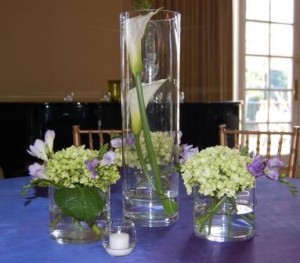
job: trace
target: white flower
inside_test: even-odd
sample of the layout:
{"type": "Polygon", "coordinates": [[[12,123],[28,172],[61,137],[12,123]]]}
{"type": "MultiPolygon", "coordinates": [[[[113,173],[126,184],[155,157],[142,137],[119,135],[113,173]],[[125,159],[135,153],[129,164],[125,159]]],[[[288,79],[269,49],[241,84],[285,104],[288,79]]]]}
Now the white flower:
{"type": "Polygon", "coordinates": [[[29,148],[29,150],[27,150],[28,153],[33,156],[45,161],[48,161],[48,158],[46,152],[46,146],[45,142],[39,139],[36,139],[34,143],[34,145],[30,145],[29,148]]]}
{"type": "Polygon", "coordinates": [[[45,134],[45,142],[48,149],[49,153],[52,153],[53,151],[53,144],[55,136],[55,132],[52,130],[47,130],[45,134]]]}
{"type": "MultiPolygon", "coordinates": [[[[133,133],[138,134],[141,130],[142,126],[138,100],[136,88],[132,88],[128,93],[128,98],[130,110],[131,117],[131,121],[132,129],[133,133]]],[[[165,83],[166,79],[162,79],[154,82],[145,84],[144,82],[142,85],[142,90],[144,99],[145,109],[153,96],[160,87],[165,83]]]]}
{"type": "Polygon", "coordinates": [[[129,56],[131,70],[135,76],[137,73],[142,71],[141,47],[141,41],[143,37],[147,24],[153,15],[157,13],[159,9],[158,10],[150,12],[147,14],[143,16],[142,15],[125,20],[125,40],[129,56]]]}
{"type": "MultiPolygon", "coordinates": [[[[133,74],[137,79],[141,79],[142,65],[141,43],[145,32],[146,27],[148,23],[152,16],[156,14],[160,10],[158,10],[149,12],[148,14],[142,16],[142,15],[125,20],[125,41],[129,58],[130,67],[133,74]]],[[[131,127],[134,134],[139,134],[142,128],[142,117],[140,113],[140,107],[143,105],[139,105],[140,99],[138,98],[137,89],[133,87],[128,94],[128,98],[131,116],[131,127]]],[[[147,84],[142,84],[142,90],[144,102],[144,107],[146,108],[151,99],[160,86],[166,81],[164,80],[161,80],[147,84]]]]}

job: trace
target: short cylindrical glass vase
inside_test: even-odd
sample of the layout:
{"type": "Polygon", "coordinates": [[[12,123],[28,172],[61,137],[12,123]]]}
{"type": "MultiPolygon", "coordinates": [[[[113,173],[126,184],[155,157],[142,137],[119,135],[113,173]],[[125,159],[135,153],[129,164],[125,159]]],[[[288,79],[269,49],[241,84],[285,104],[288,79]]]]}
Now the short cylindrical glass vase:
{"type": "Polygon", "coordinates": [[[110,219],[110,191],[103,193],[99,188],[99,194],[102,198],[106,200],[105,206],[101,214],[100,213],[95,222],[97,231],[93,230],[86,222],[79,221],[70,216],[64,214],[60,208],[57,205],[54,197],[56,189],[55,187],[49,187],[49,205],[50,227],[50,237],[55,240],[59,243],[75,243],[73,244],[89,243],[101,240],[106,226],[110,219]]]}
{"type": "Polygon", "coordinates": [[[213,197],[201,195],[198,191],[198,187],[193,187],[194,203],[194,232],[198,237],[207,239],[213,241],[222,242],[241,241],[251,239],[255,234],[255,209],[256,201],[254,191],[253,189],[243,191],[237,194],[236,198],[224,198],[218,199],[213,197]]]}
{"type": "Polygon", "coordinates": [[[180,46],[180,13],[162,10],[145,10],[121,13],[120,17],[121,35],[121,66],[122,76],[121,83],[122,125],[124,133],[123,148],[123,210],[125,218],[132,220],[137,226],[156,227],[167,226],[176,222],[178,218],[178,173],[174,170],[178,157],[178,150],[180,137],[179,128],[179,68],[180,46]]]}

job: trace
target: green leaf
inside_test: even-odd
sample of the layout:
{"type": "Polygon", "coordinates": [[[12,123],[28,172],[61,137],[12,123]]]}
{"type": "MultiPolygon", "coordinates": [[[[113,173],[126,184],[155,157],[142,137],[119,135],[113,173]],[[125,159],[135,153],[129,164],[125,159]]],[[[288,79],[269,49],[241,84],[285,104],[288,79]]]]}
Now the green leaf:
{"type": "Polygon", "coordinates": [[[282,177],[280,179],[279,177],[279,182],[280,182],[287,186],[288,189],[293,197],[296,197],[298,195],[298,191],[297,187],[294,183],[287,180],[286,178],[282,177]]]}
{"type": "Polygon", "coordinates": [[[91,225],[101,213],[106,203],[106,199],[105,198],[98,188],[94,187],[78,187],[76,188],[60,188],[56,190],[54,195],[54,199],[56,203],[63,213],[74,218],[79,221],[84,221],[91,225]]]}
{"type": "Polygon", "coordinates": [[[98,155],[98,159],[101,160],[102,160],[102,159],[104,155],[108,150],[109,145],[107,143],[103,145],[99,150],[98,155]]]}

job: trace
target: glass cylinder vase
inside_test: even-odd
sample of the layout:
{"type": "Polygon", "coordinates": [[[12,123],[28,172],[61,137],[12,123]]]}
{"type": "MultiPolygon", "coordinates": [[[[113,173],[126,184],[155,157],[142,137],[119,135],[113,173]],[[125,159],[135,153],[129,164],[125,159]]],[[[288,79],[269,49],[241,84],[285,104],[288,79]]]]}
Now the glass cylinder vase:
{"type": "Polygon", "coordinates": [[[178,217],[178,174],[174,168],[178,158],[178,150],[180,137],[179,132],[179,66],[180,44],[180,14],[176,12],[160,10],[144,10],[121,13],[120,17],[121,35],[121,64],[122,78],[121,83],[122,125],[124,137],[123,144],[123,210],[125,218],[132,220],[136,225],[150,227],[167,226],[177,221],[178,217]]]}
{"type": "Polygon", "coordinates": [[[93,230],[86,222],[76,220],[76,219],[63,213],[56,203],[54,195],[57,189],[51,186],[48,191],[49,195],[49,206],[50,228],[50,237],[55,240],[59,243],[88,243],[97,241],[101,240],[106,226],[110,219],[110,191],[103,193],[99,188],[99,194],[103,200],[107,200],[103,210],[96,219],[97,231],[93,230]]]}
{"type": "Polygon", "coordinates": [[[256,201],[254,191],[253,189],[243,191],[237,194],[236,198],[225,198],[219,199],[209,196],[202,195],[198,191],[198,187],[193,187],[194,203],[194,232],[198,237],[208,239],[208,240],[222,242],[239,241],[251,239],[255,234],[255,209],[256,201]]]}

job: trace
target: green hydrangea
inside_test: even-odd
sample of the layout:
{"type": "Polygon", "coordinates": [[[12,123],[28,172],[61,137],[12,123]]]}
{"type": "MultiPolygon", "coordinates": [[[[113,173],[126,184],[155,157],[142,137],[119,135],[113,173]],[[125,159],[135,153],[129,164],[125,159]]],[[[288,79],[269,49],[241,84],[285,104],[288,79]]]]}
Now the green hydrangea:
{"type": "MultiPolygon", "coordinates": [[[[157,162],[159,166],[164,166],[169,164],[174,156],[175,150],[174,141],[172,136],[167,132],[161,132],[151,132],[151,137],[154,149],[156,154],[157,162]]],[[[133,168],[141,168],[140,162],[134,145],[125,145],[124,148],[126,159],[126,164],[133,168]]],[[[151,170],[150,162],[149,161],[148,154],[143,134],[141,132],[140,141],[143,157],[146,163],[148,170],[151,170]]],[[[116,159],[116,163],[121,166],[122,160],[122,149],[118,147],[115,151],[117,155],[116,159]]]]}
{"type": "Polygon", "coordinates": [[[226,195],[228,197],[236,197],[237,193],[246,189],[247,188],[254,188],[255,179],[248,170],[246,164],[250,162],[252,158],[240,154],[239,150],[229,148],[225,146],[216,146],[207,148],[194,155],[185,162],[181,167],[182,175],[188,194],[192,193],[192,188],[197,185],[199,186],[199,192],[205,195],[220,198],[226,195]]]}
{"type": "Polygon", "coordinates": [[[90,171],[86,167],[85,161],[90,161],[98,156],[98,151],[86,149],[82,145],[81,147],[71,146],[71,147],[64,149],[53,154],[51,158],[47,163],[46,169],[46,173],[49,181],[53,182],[56,185],[61,187],[74,188],[78,186],[91,186],[99,188],[103,191],[107,191],[108,187],[119,179],[119,173],[116,165],[99,165],[97,168],[97,176],[92,179],[90,171]]]}

